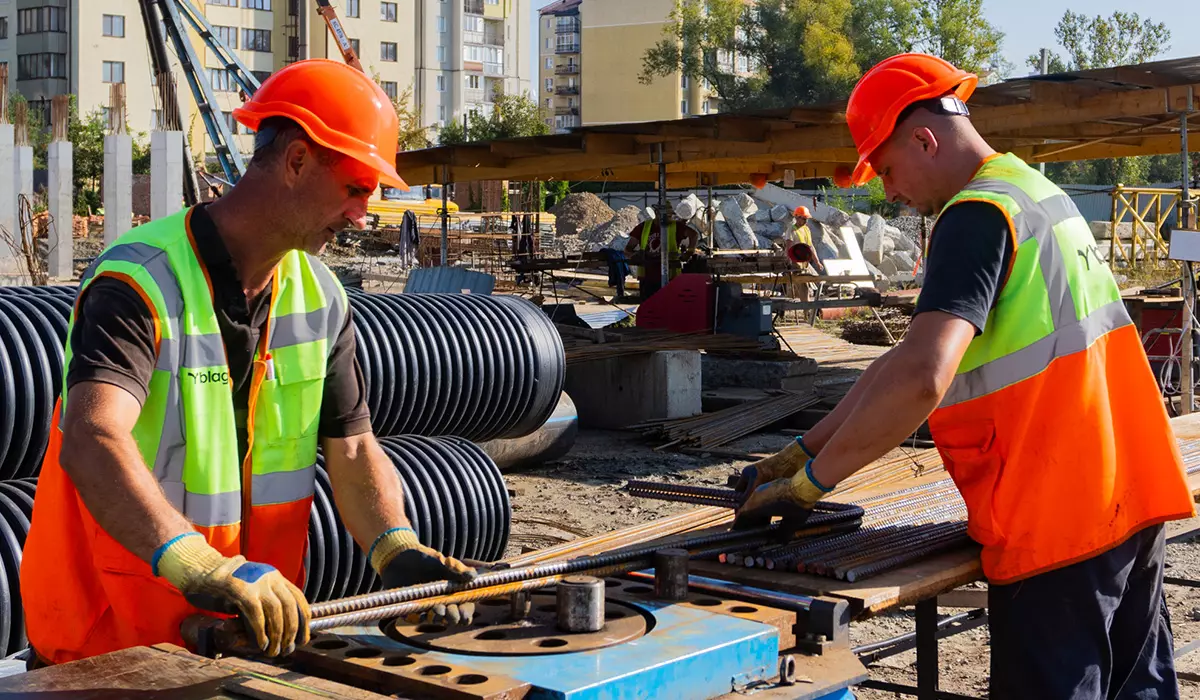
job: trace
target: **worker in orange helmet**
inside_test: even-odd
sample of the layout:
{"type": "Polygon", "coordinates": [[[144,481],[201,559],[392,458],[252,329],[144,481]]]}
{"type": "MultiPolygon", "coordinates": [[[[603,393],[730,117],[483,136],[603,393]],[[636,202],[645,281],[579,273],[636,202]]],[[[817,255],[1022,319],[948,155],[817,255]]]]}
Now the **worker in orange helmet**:
{"type": "Polygon", "coordinates": [[[966,104],[978,79],[934,55],[902,54],[883,60],[860,79],[849,98],[846,118],[860,157],[849,179],[859,185],[879,175],[889,199],[938,217],[932,232],[925,281],[909,331],[903,341],[871,365],[832,413],[781,452],[749,467],[743,475],[748,495],[737,514],[737,527],[753,526],[780,515],[788,528],[804,521],[814,504],[846,478],[897,446],[927,420],[936,446],[967,507],[969,536],[981,545],[982,569],[988,580],[992,652],[990,698],[1178,698],[1169,623],[1163,594],[1164,522],[1195,515],[1178,448],[1153,374],[1109,268],[1096,256],[1089,226],[1063,191],[1013,154],[997,154],[972,126],[966,104]]]}
{"type": "MultiPolygon", "coordinates": [[[[404,512],[405,498],[397,472],[374,438],[355,354],[354,328],[344,289],[317,256],[341,228],[364,225],[368,198],[381,184],[406,187],[394,167],[399,120],[386,94],[365,74],[338,62],[321,59],[296,62],[273,74],[233,117],[256,134],[254,155],[242,178],[223,198],[138,227],[113,243],[85,272],[68,333],[65,380],[37,493],[20,576],[26,626],[37,664],[66,662],[137,645],[184,644],[179,627],[185,618],[208,611],[240,613],[251,641],[267,656],[284,655],[308,640],[310,613],[303,591],[305,551],[319,445],[343,522],[388,588],[438,580],[468,581],[475,570],[420,544],[404,512]]],[[[441,611],[451,622],[469,621],[471,609],[452,606],[441,611]]]]}

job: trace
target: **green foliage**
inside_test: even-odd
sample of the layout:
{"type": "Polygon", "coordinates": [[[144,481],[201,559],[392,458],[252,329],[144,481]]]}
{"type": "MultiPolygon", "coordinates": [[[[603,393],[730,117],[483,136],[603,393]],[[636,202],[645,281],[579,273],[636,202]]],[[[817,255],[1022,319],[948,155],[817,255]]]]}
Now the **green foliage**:
{"type": "Polygon", "coordinates": [[[977,72],[1002,66],[997,58],[1004,35],[983,17],[982,0],[760,0],[751,6],[740,0],[681,0],[671,14],[662,39],[643,54],[642,84],[681,74],[697,80],[707,80],[728,110],[781,106],[828,101],[844,97],[864,70],[889,55],[906,51],[923,51],[943,56],[963,68],[977,72]],[[739,73],[735,57],[745,57],[748,71],[739,73]]]}
{"type": "Polygon", "coordinates": [[[546,114],[533,99],[525,95],[496,94],[493,98],[493,110],[489,116],[471,115],[465,126],[453,119],[438,131],[438,140],[441,145],[448,145],[511,138],[544,135],[549,133],[551,129],[545,124],[546,114]]]}
{"type": "Polygon", "coordinates": [[[889,202],[881,179],[877,177],[865,184],[868,191],[868,209],[870,213],[878,214],[886,218],[891,218],[899,216],[901,208],[900,203],[889,202]]]}
{"type": "Polygon", "coordinates": [[[552,207],[567,197],[570,193],[570,182],[563,180],[558,180],[549,183],[547,196],[544,203],[547,208],[552,207]]]}
{"type": "MultiPolygon", "coordinates": [[[[1049,72],[1054,73],[1146,62],[1169,50],[1170,31],[1165,23],[1156,23],[1137,14],[1118,11],[1106,18],[1099,15],[1090,17],[1067,10],[1054,30],[1065,56],[1052,51],[1048,59],[1049,72]]],[[[1047,164],[1047,176],[1059,184],[1131,185],[1136,186],[1181,179],[1179,157],[1174,155],[1160,155],[1047,164]]],[[[1027,64],[1036,70],[1040,70],[1040,55],[1034,54],[1027,59],[1027,64]]]]}

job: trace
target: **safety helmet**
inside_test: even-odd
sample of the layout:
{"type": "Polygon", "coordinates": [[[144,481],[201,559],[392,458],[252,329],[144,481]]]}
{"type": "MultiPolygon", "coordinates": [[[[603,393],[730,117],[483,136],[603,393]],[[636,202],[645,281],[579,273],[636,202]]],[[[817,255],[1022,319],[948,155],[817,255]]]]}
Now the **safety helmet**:
{"type": "Polygon", "coordinates": [[[846,169],[841,167],[835,175],[835,182],[841,186],[860,185],[877,176],[868,159],[892,134],[900,114],[908,107],[918,102],[952,94],[965,103],[975,89],[979,80],[976,75],[959,69],[940,57],[918,53],[904,53],[887,58],[868,70],[858,82],[850,95],[846,113],[847,123],[859,154],[856,166],[847,179],[846,169]]]}
{"type": "Polygon", "coordinates": [[[796,218],[800,218],[811,219],[812,217],[810,210],[805,206],[801,205],[803,206],[799,206],[794,210],[793,215],[796,218]]]}
{"type": "Polygon", "coordinates": [[[285,117],[299,124],[315,143],[352,158],[376,170],[383,184],[408,189],[396,170],[395,159],[398,143],[399,119],[391,101],[379,85],[362,72],[344,63],[328,59],[309,59],[290,64],[269,77],[243,106],[232,111],[234,118],[245,127],[257,131],[262,121],[271,117],[285,117]]]}

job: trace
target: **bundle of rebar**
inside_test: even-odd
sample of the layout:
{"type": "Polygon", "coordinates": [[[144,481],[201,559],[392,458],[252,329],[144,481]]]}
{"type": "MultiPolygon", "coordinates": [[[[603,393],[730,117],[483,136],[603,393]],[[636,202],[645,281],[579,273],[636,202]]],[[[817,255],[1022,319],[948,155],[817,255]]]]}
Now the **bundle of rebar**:
{"type": "Polygon", "coordinates": [[[629,429],[640,431],[645,437],[668,441],[654,448],[656,451],[673,447],[709,448],[721,446],[762,429],[780,420],[819,403],[820,399],[816,394],[809,392],[780,391],[778,394],[718,411],[688,418],[648,421],[630,426],[629,429]]]}
{"type": "Polygon", "coordinates": [[[654,331],[640,331],[629,329],[622,329],[619,335],[605,334],[613,339],[607,339],[602,343],[591,343],[577,337],[563,337],[566,354],[566,361],[568,365],[629,355],[644,354],[667,350],[691,350],[711,352],[757,352],[760,344],[754,339],[730,334],[684,334],[654,331]]]}

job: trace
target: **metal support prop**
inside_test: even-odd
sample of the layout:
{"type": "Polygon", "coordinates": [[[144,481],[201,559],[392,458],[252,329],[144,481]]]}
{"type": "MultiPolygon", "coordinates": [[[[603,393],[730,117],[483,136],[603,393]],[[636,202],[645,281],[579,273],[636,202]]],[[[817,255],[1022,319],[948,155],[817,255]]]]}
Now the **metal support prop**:
{"type": "Polygon", "coordinates": [[[917,603],[915,621],[917,649],[917,696],[919,700],[935,700],[938,696],[938,644],[937,640],[938,624],[937,597],[931,597],[917,603]]]}
{"type": "Polygon", "coordinates": [[[442,173],[442,183],[441,236],[440,263],[442,267],[448,266],[448,185],[449,173],[448,166],[443,166],[442,173]]]}
{"type": "MultiPolygon", "coordinates": [[[[1194,400],[1193,353],[1193,335],[1192,320],[1194,312],[1195,290],[1193,265],[1190,261],[1184,261],[1181,288],[1183,300],[1182,354],[1181,371],[1181,414],[1186,415],[1192,413],[1194,400]]],[[[1186,109],[1180,115],[1182,188],[1179,210],[1180,228],[1188,228],[1190,209],[1188,200],[1190,196],[1189,187],[1188,118],[1186,109]]]]}
{"type": "Polygon", "coordinates": [[[708,227],[708,246],[710,250],[715,249],[715,213],[713,209],[713,197],[711,180],[712,176],[710,175],[709,183],[707,187],[707,192],[706,215],[708,227]]]}
{"type": "Polygon", "coordinates": [[[666,287],[669,281],[670,263],[670,254],[667,230],[668,223],[667,206],[667,170],[664,155],[663,143],[658,143],[657,148],[658,174],[658,212],[660,251],[660,289],[666,287]]]}

